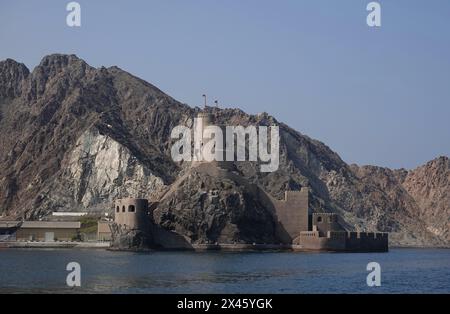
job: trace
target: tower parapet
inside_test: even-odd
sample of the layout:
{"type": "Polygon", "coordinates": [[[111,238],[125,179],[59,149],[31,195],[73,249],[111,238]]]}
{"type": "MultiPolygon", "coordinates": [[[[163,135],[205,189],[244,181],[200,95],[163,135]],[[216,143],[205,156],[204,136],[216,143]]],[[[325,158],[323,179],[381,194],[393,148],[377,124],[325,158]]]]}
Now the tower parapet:
{"type": "Polygon", "coordinates": [[[131,230],[145,230],[148,226],[150,219],[148,213],[149,204],[147,199],[127,198],[122,199],[115,200],[115,216],[114,220],[116,224],[120,225],[126,229],[131,230]]]}
{"type": "Polygon", "coordinates": [[[196,118],[198,119],[202,119],[203,123],[203,125],[202,132],[203,132],[206,126],[211,125],[214,123],[214,117],[211,113],[204,111],[198,113],[196,118]]]}

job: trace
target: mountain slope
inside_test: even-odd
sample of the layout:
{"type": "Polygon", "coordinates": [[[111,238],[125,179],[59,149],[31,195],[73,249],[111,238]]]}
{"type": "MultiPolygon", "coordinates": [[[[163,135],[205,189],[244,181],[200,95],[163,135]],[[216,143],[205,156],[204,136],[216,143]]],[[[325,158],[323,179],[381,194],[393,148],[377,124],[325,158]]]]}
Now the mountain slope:
{"type": "MultiPolygon", "coordinates": [[[[170,157],[170,132],[177,124],[192,126],[193,118],[200,110],[178,102],[152,85],[116,67],[95,69],[76,56],[56,54],[44,57],[40,64],[30,73],[24,65],[9,59],[0,63],[0,146],[0,209],[6,216],[36,218],[55,210],[78,210],[101,211],[110,210],[110,203],[114,198],[127,196],[156,198],[166,192],[172,183],[190,171],[187,163],[175,164],[170,157]]],[[[219,123],[231,125],[280,125],[280,169],[272,173],[260,173],[256,164],[248,162],[237,163],[237,170],[245,180],[258,185],[275,198],[281,198],[285,190],[309,186],[311,190],[311,206],[313,211],[331,211],[341,213],[349,228],[392,232],[392,243],[410,245],[449,245],[448,226],[449,209],[448,196],[448,157],[443,157],[433,162],[438,164],[408,172],[370,166],[347,165],[339,156],[325,145],[294,130],[265,113],[251,116],[237,109],[225,109],[209,108],[219,123]]],[[[162,222],[169,229],[174,227],[169,221],[181,221],[192,239],[208,240],[208,234],[192,225],[194,221],[180,217],[162,222]]],[[[202,199],[196,193],[175,197],[171,206],[184,202],[193,206],[202,199]]],[[[229,219],[214,229],[215,236],[230,228],[229,219]]],[[[264,232],[255,236],[267,241],[270,227],[262,222],[264,232]]],[[[195,207],[202,212],[201,219],[210,219],[205,207],[195,207]]],[[[214,186],[218,183],[206,178],[205,183],[214,186]]],[[[256,240],[246,232],[245,239],[256,240]]]]}
{"type": "Polygon", "coordinates": [[[450,220],[450,160],[446,157],[440,157],[410,172],[402,179],[402,186],[415,201],[418,207],[418,212],[416,213],[421,220],[425,222],[428,230],[436,236],[445,239],[449,240],[450,220]]]}

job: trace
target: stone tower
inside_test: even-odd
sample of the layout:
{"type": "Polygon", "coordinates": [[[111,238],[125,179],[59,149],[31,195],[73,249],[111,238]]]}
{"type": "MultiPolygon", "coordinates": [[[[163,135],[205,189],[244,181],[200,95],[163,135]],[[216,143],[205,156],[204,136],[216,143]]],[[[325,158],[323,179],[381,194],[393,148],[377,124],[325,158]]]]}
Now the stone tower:
{"type": "MultiPolygon", "coordinates": [[[[222,161],[212,160],[214,161],[206,161],[203,157],[203,160],[199,162],[200,161],[194,161],[193,166],[203,163],[207,163],[212,164],[224,169],[233,169],[233,161],[226,161],[226,125],[219,124],[217,123],[218,119],[215,115],[206,111],[198,112],[197,119],[202,119],[201,126],[196,126],[196,131],[201,133],[203,136],[205,129],[209,126],[215,126],[220,128],[222,133],[222,147],[214,148],[219,151],[222,157],[222,161]]],[[[208,142],[208,139],[203,139],[202,145],[199,147],[194,147],[194,156],[198,156],[200,148],[203,152],[204,145],[208,142]]]]}
{"type": "Polygon", "coordinates": [[[148,199],[126,198],[123,199],[119,199],[115,201],[115,216],[114,220],[116,224],[128,230],[138,230],[145,231],[149,228],[150,218],[148,212],[148,199]]]}

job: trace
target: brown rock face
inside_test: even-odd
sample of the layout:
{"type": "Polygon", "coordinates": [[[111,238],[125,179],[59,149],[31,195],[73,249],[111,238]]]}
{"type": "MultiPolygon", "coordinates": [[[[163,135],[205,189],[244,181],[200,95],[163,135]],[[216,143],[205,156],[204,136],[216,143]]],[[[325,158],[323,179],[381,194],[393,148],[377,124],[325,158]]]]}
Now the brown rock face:
{"type": "MultiPolygon", "coordinates": [[[[357,194],[361,197],[353,196],[346,199],[351,200],[347,206],[359,217],[371,217],[370,222],[364,224],[366,228],[381,230],[391,232],[390,236],[394,243],[405,245],[414,245],[418,246],[429,245],[447,245],[449,239],[445,236],[436,234],[432,232],[434,227],[420,213],[421,209],[415,195],[411,194],[407,187],[402,184],[405,177],[409,177],[415,170],[411,171],[401,170],[393,170],[372,166],[365,166],[359,167],[353,164],[351,168],[360,181],[356,184],[357,194]]],[[[448,208],[447,213],[441,209],[438,215],[444,220],[448,220],[448,208]]],[[[427,175],[423,174],[425,176],[418,180],[428,180],[427,175]]]]}
{"type": "Polygon", "coordinates": [[[155,247],[153,239],[151,235],[150,230],[147,233],[140,230],[130,230],[124,229],[120,226],[115,223],[111,225],[111,233],[112,237],[111,244],[112,249],[119,250],[131,250],[140,251],[154,248],[155,247]]]}
{"type": "Polygon", "coordinates": [[[402,185],[405,189],[414,199],[417,205],[417,211],[415,214],[426,224],[427,230],[437,237],[441,238],[449,243],[450,237],[449,233],[450,227],[450,160],[446,157],[440,157],[431,161],[424,165],[413,170],[408,173],[402,182],[402,185]]]}
{"type": "Polygon", "coordinates": [[[280,243],[275,234],[275,219],[272,210],[258,198],[256,193],[244,178],[237,172],[229,173],[210,164],[205,164],[188,169],[186,173],[176,181],[169,191],[165,194],[154,214],[155,222],[166,229],[188,237],[192,243],[273,243],[280,243]]]}
{"type": "Polygon", "coordinates": [[[8,59],[0,63],[0,98],[14,98],[20,95],[22,91],[23,85],[24,80],[28,77],[29,71],[24,64],[18,63],[12,59],[8,59]]]}
{"type": "Polygon", "coordinates": [[[442,157],[412,171],[390,169],[371,166],[350,166],[324,144],[294,130],[265,113],[257,115],[249,115],[237,109],[208,109],[216,118],[218,124],[237,125],[269,125],[276,124],[280,125],[280,170],[270,173],[261,173],[257,164],[249,162],[237,162],[235,171],[241,179],[224,181],[219,177],[192,170],[189,163],[175,164],[170,157],[171,142],[170,132],[179,123],[192,128],[193,118],[200,110],[180,103],[150,84],[116,67],[95,69],[74,55],[49,55],[30,74],[24,65],[9,59],[0,63],[0,189],[0,212],[9,217],[39,218],[53,211],[111,211],[111,202],[116,198],[131,197],[164,198],[154,216],[162,228],[175,231],[197,243],[225,241],[270,243],[275,241],[273,216],[247,188],[247,183],[257,185],[275,198],[281,199],[285,190],[297,190],[303,186],[310,186],[311,210],[340,213],[347,223],[346,228],[392,232],[393,244],[418,245],[449,245],[449,239],[448,157],[442,157]]]}

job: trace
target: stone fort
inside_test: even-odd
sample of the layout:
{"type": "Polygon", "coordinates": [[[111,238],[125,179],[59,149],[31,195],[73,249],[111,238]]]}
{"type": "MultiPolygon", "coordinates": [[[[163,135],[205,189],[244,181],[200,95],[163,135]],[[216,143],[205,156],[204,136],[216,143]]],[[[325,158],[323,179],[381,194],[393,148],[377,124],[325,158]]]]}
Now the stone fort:
{"type": "MultiPolygon", "coordinates": [[[[280,228],[285,232],[284,237],[282,232],[277,230],[279,237],[283,242],[283,248],[287,244],[296,250],[366,252],[388,252],[388,233],[354,232],[347,231],[338,223],[338,215],[334,213],[308,213],[308,189],[304,188],[299,191],[286,191],[284,200],[275,201],[276,217],[280,228]]],[[[187,248],[185,243],[176,238],[183,238],[162,230],[153,223],[152,214],[153,208],[158,203],[150,203],[145,199],[126,198],[115,200],[115,223],[128,230],[151,230],[155,239],[164,247],[175,249],[187,248]]]]}
{"type": "MultiPolygon", "coordinates": [[[[339,222],[339,216],[335,213],[311,213],[309,206],[309,188],[303,187],[298,191],[285,191],[284,199],[280,200],[273,198],[262,189],[253,184],[247,184],[250,190],[273,212],[277,224],[275,233],[283,246],[289,245],[294,249],[303,250],[367,252],[383,252],[388,251],[388,233],[362,232],[349,232],[339,222]]],[[[145,199],[124,198],[115,201],[115,223],[128,230],[147,230],[152,229],[153,237],[165,247],[176,248],[186,248],[185,239],[176,239],[183,238],[180,234],[175,236],[153,224],[153,209],[157,206],[157,202],[150,203],[145,199]]],[[[206,162],[193,162],[191,166],[196,167],[207,164],[214,167],[206,167],[206,171],[212,171],[212,175],[232,177],[236,180],[241,181],[232,172],[232,162],[206,162]]],[[[203,119],[203,128],[212,122],[213,118],[210,114],[201,113],[197,116],[203,119]]]]}

